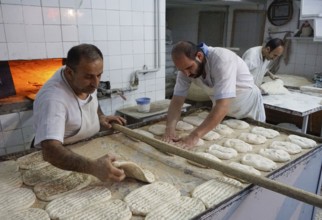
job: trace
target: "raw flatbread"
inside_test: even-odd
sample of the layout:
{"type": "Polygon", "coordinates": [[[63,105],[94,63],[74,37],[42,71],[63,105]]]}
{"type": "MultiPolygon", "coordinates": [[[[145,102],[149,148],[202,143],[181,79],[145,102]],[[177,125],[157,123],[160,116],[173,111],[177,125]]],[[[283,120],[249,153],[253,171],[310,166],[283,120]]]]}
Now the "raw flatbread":
{"type": "Polygon", "coordinates": [[[280,149],[284,150],[290,154],[296,154],[301,152],[302,150],[302,148],[296,144],[290,142],[280,141],[273,141],[269,147],[269,148],[276,149],[280,149]]]}
{"type": "MultiPolygon", "coordinates": [[[[203,146],[205,143],[203,139],[199,138],[197,143],[196,146],[197,147],[203,146]]],[[[177,137],[182,138],[188,135],[186,134],[179,134],[180,135],[177,137]]],[[[180,144],[176,144],[181,142],[172,142],[172,144],[180,146],[180,144]]]]}
{"type": "Polygon", "coordinates": [[[148,129],[148,131],[152,133],[153,134],[160,136],[161,136],[165,133],[166,125],[162,124],[153,124],[155,125],[151,125],[148,129]]]}
{"type": "Polygon", "coordinates": [[[195,127],[194,126],[186,122],[182,121],[178,121],[176,126],[176,130],[182,131],[186,131],[191,130],[195,127]]]}
{"type": "Polygon", "coordinates": [[[248,123],[241,120],[235,119],[229,119],[222,121],[222,124],[224,124],[230,127],[230,128],[237,129],[246,129],[250,127],[248,123]]]}
{"type": "Polygon", "coordinates": [[[289,154],[285,151],[280,149],[276,149],[268,148],[266,149],[260,149],[259,154],[276,162],[285,162],[290,160],[291,158],[289,154]]]}
{"type": "Polygon", "coordinates": [[[111,197],[111,192],[106,187],[102,186],[98,186],[94,187],[88,187],[78,191],[74,192],[62,197],[56,199],[52,201],[47,204],[46,209],[52,219],[61,219],[68,216],[75,214],[94,204],[101,203],[106,203],[111,197]]]}
{"type": "MultiPolygon", "coordinates": [[[[199,155],[208,159],[213,160],[217,162],[221,162],[221,160],[215,156],[209,153],[203,152],[195,152],[195,154],[199,155]]],[[[193,161],[189,160],[186,161],[193,165],[204,168],[207,167],[203,165],[193,161]]]]}
{"type": "Polygon", "coordinates": [[[251,166],[259,170],[268,172],[273,170],[277,168],[277,166],[275,162],[270,159],[269,159],[258,154],[248,153],[242,157],[241,161],[243,164],[251,166]]]}
{"type": "Polygon", "coordinates": [[[70,175],[48,182],[38,183],[40,184],[35,185],[34,190],[35,193],[37,197],[41,200],[46,201],[50,201],[65,195],[83,188],[90,184],[91,180],[91,179],[90,175],[74,172],[73,171],[70,175]]]}
{"type": "Polygon", "coordinates": [[[241,140],[245,141],[245,142],[250,144],[254,144],[256,145],[265,143],[267,139],[265,139],[267,138],[261,135],[250,133],[241,133],[239,137],[237,137],[241,140]]]}
{"type": "Polygon", "coordinates": [[[146,220],[164,219],[169,220],[182,220],[191,219],[205,210],[205,206],[204,205],[199,199],[187,197],[181,197],[175,202],[168,202],[160,206],[148,213],[148,214],[145,219],[146,220]]]}
{"type": "Polygon", "coordinates": [[[8,173],[17,172],[19,170],[19,166],[17,162],[13,160],[10,160],[6,161],[0,162],[0,175],[5,174],[3,173],[8,173]]]}
{"type": "Polygon", "coordinates": [[[0,176],[0,193],[2,193],[8,191],[8,190],[21,187],[23,183],[22,180],[22,178],[20,172],[15,172],[11,173],[2,173],[0,176]]]}
{"type": "Polygon", "coordinates": [[[50,220],[49,216],[45,210],[38,208],[29,208],[29,209],[7,213],[6,215],[0,215],[0,219],[5,220],[50,220]]]}
{"type": "Polygon", "coordinates": [[[187,116],[183,118],[183,121],[193,125],[196,126],[198,126],[205,120],[197,116],[187,116]]]}
{"type": "Polygon", "coordinates": [[[226,147],[234,148],[238,152],[245,153],[251,151],[252,151],[252,145],[249,144],[241,140],[237,139],[228,139],[222,144],[226,147]]]}
{"type": "Polygon", "coordinates": [[[0,194],[0,206],[1,214],[9,213],[18,211],[26,209],[32,206],[36,200],[36,196],[35,195],[31,189],[23,188],[16,188],[0,194]]]}
{"type": "Polygon", "coordinates": [[[295,135],[289,135],[288,138],[289,141],[300,146],[301,148],[305,149],[312,148],[317,146],[317,144],[314,140],[307,138],[295,135]]]}
{"type": "Polygon", "coordinates": [[[131,219],[132,215],[132,214],[127,204],[121,200],[117,199],[113,200],[110,200],[106,202],[103,203],[95,204],[86,208],[82,211],[69,216],[65,218],[61,218],[60,220],[100,220],[104,219],[113,220],[127,220],[131,219]]]}
{"type": "Polygon", "coordinates": [[[144,182],[151,183],[155,181],[155,177],[153,173],[146,169],[141,168],[140,166],[135,163],[128,161],[116,161],[112,164],[116,167],[124,170],[126,176],[134,178],[144,182]]]}
{"type": "Polygon", "coordinates": [[[237,156],[238,154],[236,150],[231,148],[224,147],[216,144],[212,144],[208,149],[208,152],[213,155],[221,159],[227,160],[237,156]]]}
{"type": "Polygon", "coordinates": [[[218,126],[217,124],[217,127],[213,129],[216,133],[217,132],[222,135],[229,135],[233,133],[235,131],[229,127],[228,126],[223,124],[219,124],[218,126]]]}
{"type": "Polygon", "coordinates": [[[21,157],[17,159],[17,163],[19,164],[19,168],[22,169],[34,169],[41,168],[45,166],[49,165],[49,163],[45,161],[44,161],[42,153],[42,151],[37,151],[32,153],[21,157]]]}
{"type": "Polygon", "coordinates": [[[124,201],[129,205],[130,209],[134,215],[141,215],[145,216],[151,211],[163,204],[167,202],[174,201],[172,202],[179,200],[180,196],[180,191],[170,184],[169,183],[157,181],[151,184],[143,186],[131,192],[125,196],[124,201]]]}
{"type": "Polygon", "coordinates": [[[264,137],[269,138],[271,139],[276,137],[280,135],[280,133],[279,132],[272,129],[270,129],[262,127],[261,127],[256,126],[251,129],[251,133],[252,133],[264,136],[264,137]]]}
{"type": "Polygon", "coordinates": [[[275,80],[268,82],[266,82],[260,85],[260,88],[264,90],[267,93],[271,95],[289,94],[291,92],[285,88],[284,85],[283,81],[280,79],[275,79],[275,80]]]}
{"type": "Polygon", "coordinates": [[[219,178],[221,179],[213,179],[206,182],[196,187],[192,192],[192,197],[200,199],[205,205],[208,209],[209,208],[217,204],[218,204],[229,197],[238,192],[242,189],[242,184],[238,181],[231,178],[223,177],[219,178]]]}
{"type": "Polygon", "coordinates": [[[200,113],[199,112],[198,117],[199,117],[203,119],[204,119],[210,114],[208,113],[210,112],[204,111],[200,113]]]}
{"type": "Polygon", "coordinates": [[[209,141],[218,139],[219,137],[220,139],[220,135],[217,133],[213,131],[209,131],[207,134],[202,137],[202,139],[209,141]]]}
{"type": "Polygon", "coordinates": [[[30,169],[24,172],[23,177],[23,181],[26,185],[31,186],[33,186],[39,183],[44,182],[49,182],[68,175],[71,174],[71,171],[69,171],[63,170],[52,165],[49,165],[39,169],[30,169]]]}
{"type": "MultiPolygon", "coordinates": [[[[139,129],[135,129],[132,131],[134,131],[142,135],[152,138],[154,138],[154,135],[151,133],[147,131],[139,129]]],[[[141,141],[130,136],[128,136],[129,138],[135,141],[141,141]]]]}
{"type": "Polygon", "coordinates": [[[261,174],[262,173],[253,167],[248,165],[247,165],[236,162],[230,162],[228,165],[239,170],[246,172],[251,174],[260,176],[261,174]]]}

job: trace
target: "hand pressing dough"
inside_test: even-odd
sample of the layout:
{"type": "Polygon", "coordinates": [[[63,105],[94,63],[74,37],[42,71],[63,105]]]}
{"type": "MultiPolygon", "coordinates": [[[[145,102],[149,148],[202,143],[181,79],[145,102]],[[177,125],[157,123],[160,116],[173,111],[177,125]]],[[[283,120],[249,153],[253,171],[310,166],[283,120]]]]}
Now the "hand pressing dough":
{"type": "Polygon", "coordinates": [[[93,187],[88,187],[66,195],[62,197],[55,199],[47,204],[46,210],[52,219],[61,219],[68,216],[79,212],[94,204],[101,203],[106,203],[111,197],[111,193],[106,187],[102,186],[97,186],[93,187]]]}
{"type": "Polygon", "coordinates": [[[183,131],[188,131],[193,129],[194,127],[194,126],[186,122],[182,121],[178,121],[176,126],[176,130],[183,131]]]}
{"type": "Polygon", "coordinates": [[[217,124],[217,127],[213,129],[214,131],[219,133],[221,135],[226,135],[226,136],[231,134],[235,131],[229,127],[228,126],[223,124],[219,124],[218,126],[217,124]]]}
{"type": "Polygon", "coordinates": [[[275,162],[270,159],[269,159],[258,154],[248,153],[242,157],[241,162],[246,165],[252,166],[257,169],[259,170],[268,172],[273,170],[277,168],[277,166],[275,162]]]}
{"type": "Polygon", "coordinates": [[[20,211],[16,211],[5,214],[7,215],[1,215],[0,213],[0,219],[7,220],[50,220],[49,216],[45,210],[38,208],[30,208],[20,211]]]}
{"type": "Polygon", "coordinates": [[[289,135],[288,138],[289,141],[300,146],[301,148],[305,149],[312,148],[317,146],[317,144],[314,140],[307,138],[295,135],[289,135]]]}
{"type": "MultiPolygon", "coordinates": [[[[215,156],[209,153],[203,152],[196,152],[194,153],[200,156],[208,159],[213,160],[217,162],[221,162],[221,160],[215,156]]],[[[193,161],[189,160],[186,161],[191,164],[202,168],[206,168],[207,167],[203,165],[193,161]]]]}
{"type": "Polygon", "coordinates": [[[196,126],[198,126],[205,120],[197,116],[187,116],[183,118],[183,121],[193,125],[196,126]]]}
{"type": "Polygon", "coordinates": [[[22,169],[38,169],[46,166],[50,164],[51,163],[45,162],[43,158],[42,151],[37,151],[32,153],[21,157],[17,159],[17,163],[19,164],[19,168],[22,169]]]}
{"type": "Polygon", "coordinates": [[[260,149],[259,154],[276,162],[285,162],[290,160],[291,158],[289,154],[285,151],[280,149],[274,149],[268,148],[266,149],[260,149]]]}
{"type": "Polygon", "coordinates": [[[0,206],[1,214],[9,214],[15,211],[18,211],[26,209],[32,206],[36,200],[36,196],[35,195],[31,189],[23,188],[16,188],[0,194],[0,206]]]}
{"type": "Polygon", "coordinates": [[[192,192],[192,197],[200,199],[205,205],[208,209],[218,204],[229,197],[238,192],[242,189],[242,184],[238,181],[231,178],[223,177],[219,178],[218,178],[210,180],[196,187],[192,192]]]}
{"type": "Polygon", "coordinates": [[[208,148],[208,152],[211,154],[212,154],[220,159],[222,159],[227,160],[237,156],[238,154],[236,150],[231,148],[223,147],[219,145],[215,144],[213,144],[208,148]]]}
{"type": "MultiPolygon", "coordinates": [[[[147,131],[139,129],[135,129],[132,131],[134,131],[142,135],[152,138],[154,138],[154,135],[151,133],[147,131]]],[[[130,136],[128,136],[129,138],[135,141],[139,142],[140,140],[134,138],[130,136]]]]}
{"type": "Polygon", "coordinates": [[[141,215],[145,216],[150,212],[163,204],[167,202],[177,202],[180,198],[180,191],[170,184],[169,183],[157,181],[157,182],[143,186],[131,192],[125,196],[124,201],[129,205],[130,209],[134,215],[141,215]]]}
{"type": "Polygon", "coordinates": [[[116,161],[112,164],[116,167],[124,170],[126,176],[136,179],[137,179],[144,182],[151,183],[155,181],[155,178],[153,173],[146,169],[141,168],[140,166],[135,163],[128,161],[116,161]]]}
{"type": "Polygon", "coordinates": [[[155,125],[151,125],[148,129],[148,131],[155,135],[160,136],[161,136],[165,133],[166,125],[162,124],[153,124],[155,125]]]}
{"type": "Polygon", "coordinates": [[[245,153],[251,151],[252,151],[252,145],[249,144],[241,140],[237,139],[228,139],[224,142],[223,146],[233,148],[238,151],[236,152],[245,153]]]}
{"type": "Polygon", "coordinates": [[[205,211],[205,207],[203,203],[199,199],[187,197],[180,197],[179,199],[174,202],[168,202],[160,206],[148,213],[148,214],[145,219],[146,220],[164,219],[169,220],[183,220],[190,219],[204,211],[205,211]]]}
{"type": "Polygon", "coordinates": [[[202,139],[209,141],[215,140],[221,137],[220,136],[218,133],[217,133],[213,131],[209,131],[207,134],[202,137],[202,139]]]}
{"type": "Polygon", "coordinates": [[[269,148],[276,149],[280,149],[284,150],[290,154],[296,154],[301,152],[302,150],[302,148],[296,144],[290,142],[280,141],[273,141],[269,147],[269,148]]]}
{"type": "Polygon", "coordinates": [[[271,139],[276,137],[280,135],[280,133],[279,132],[272,129],[264,128],[265,127],[260,127],[256,126],[251,129],[251,133],[252,133],[264,136],[264,137],[269,138],[271,139]]]}
{"type": "Polygon", "coordinates": [[[222,121],[222,124],[224,124],[234,129],[246,129],[250,127],[249,124],[241,120],[235,119],[229,119],[222,121]]]}
{"type": "Polygon", "coordinates": [[[291,93],[284,87],[284,82],[280,79],[275,79],[275,80],[268,82],[266,82],[260,85],[260,88],[264,90],[266,92],[271,95],[287,94],[291,93]]]}
{"type": "Polygon", "coordinates": [[[261,135],[250,133],[241,133],[239,137],[238,138],[243,141],[245,141],[245,142],[250,144],[254,144],[256,145],[265,143],[267,139],[265,139],[267,138],[261,135]]]}

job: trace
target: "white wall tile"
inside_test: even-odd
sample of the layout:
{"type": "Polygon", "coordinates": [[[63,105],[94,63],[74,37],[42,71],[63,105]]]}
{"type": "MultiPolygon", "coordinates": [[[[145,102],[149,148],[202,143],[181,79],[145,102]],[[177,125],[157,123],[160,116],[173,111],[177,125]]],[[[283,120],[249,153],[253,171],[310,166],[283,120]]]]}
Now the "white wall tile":
{"type": "Polygon", "coordinates": [[[103,100],[99,100],[99,102],[102,112],[106,115],[110,115],[111,113],[111,100],[109,99],[101,99],[103,100]]]}
{"type": "Polygon", "coordinates": [[[48,58],[60,58],[64,57],[63,50],[62,42],[56,42],[51,43],[46,43],[47,55],[48,58]]]}
{"type": "Polygon", "coordinates": [[[5,30],[6,38],[8,43],[23,42],[25,42],[26,37],[25,32],[24,25],[20,24],[5,24],[5,30]]]}
{"type": "Polygon", "coordinates": [[[76,15],[76,11],[75,9],[67,8],[62,8],[60,9],[61,13],[61,24],[76,24],[77,22],[76,15]]]}
{"type": "Polygon", "coordinates": [[[149,12],[153,12],[154,10],[154,1],[148,0],[144,0],[144,11],[149,12]]]}
{"type": "Polygon", "coordinates": [[[93,41],[93,26],[86,25],[86,26],[84,25],[82,26],[78,26],[78,28],[79,40],[84,42],[85,41],[93,41]]]}
{"type": "Polygon", "coordinates": [[[59,8],[49,7],[43,7],[42,10],[43,10],[43,14],[44,24],[59,24],[61,23],[60,18],[60,12],[59,8]]]}
{"type": "Polygon", "coordinates": [[[77,12],[77,20],[78,24],[84,25],[88,25],[92,24],[92,11],[89,9],[79,9],[77,12]]]}
{"type": "Polygon", "coordinates": [[[142,26],[144,24],[144,20],[143,13],[141,12],[132,12],[132,24],[134,25],[138,25],[142,26]]]}
{"type": "MultiPolygon", "coordinates": [[[[103,55],[104,56],[108,55],[107,50],[108,50],[107,47],[108,49],[107,45],[107,41],[95,41],[94,44],[96,46],[100,49],[103,55]]],[[[95,37],[95,30],[94,32],[94,39],[95,37]]]]}
{"type": "Polygon", "coordinates": [[[121,46],[121,54],[124,55],[129,54],[133,54],[133,41],[122,41],[121,46]]]}
{"type": "Polygon", "coordinates": [[[1,23],[5,22],[3,21],[2,8],[1,3],[0,6],[0,23],[1,23]]]}
{"type": "Polygon", "coordinates": [[[310,65],[314,66],[315,64],[316,59],[315,61],[315,59],[316,55],[314,55],[308,54],[307,56],[306,54],[305,61],[305,65],[310,65]]]}
{"type": "Polygon", "coordinates": [[[4,26],[3,24],[0,24],[0,42],[6,42],[6,40],[4,26]]]}
{"type": "Polygon", "coordinates": [[[8,60],[9,58],[8,50],[7,48],[7,44],[5,43],[0,43],[0,52],[1,50],[0,56],[0,60],[8,60]]]}
{"type": "Polygon", "coordinates": [[[22,5],[28,5],[31,6],[29,5],[36,6],[40,6],[41,4],[40,0],[20,0],[22,1],[22,5]]]}
{"type": "Polygon", "coordinates": [[[137,27],[133,28],[133,40],[144,40],[144,30],[143,26],[135,26],[137,27]]]}
{"type": "Polygon", "coordinates": [[[93,1],[92,2],[92,8],[95,9],[105,9],[106,7],[105,2],[107,1],[103,0],[95,0],[93,1]]]}
{"type": "Polygon", "coordinates": [[[41,2],[42,6],[49,7],[59,7],[59,0],[41,0],[41,2]]]}
{"type": "Polygon", "coordinates": [[[107,20],[106,16],[106,12],[105,10],[95,9],[92,11],[93,23],[95,25],[106,25],[106,20],[107,20]]]}
{"type": "Polygon", "coordinates": [[[61,8],[74,8],[76,7],[78,2],[74,0],[60,0],[59,3],[61,8]]]}
{"type": "Polygon", "coordinates": [[[120,51],[121,46],[121,42],[119,41],[108,41],[107,44],[108,48],[106,49],[108,49],[107,53],[109,53],[106,55],[120,55],[121,53],[121,49],[120,51]]]}
{"type": "Polygon", "coordinates": [[[120,28],[121,40],[133,40],[133,27],[131,26],[121,26],[120,28]]]}
{"type": "Polygon", "coordinates": [[[144,41],[145,53],[154,53],[154,48],[155,44],[154,46],[154,41],[150,40],[152,41],[145,40],[147,41],[144,41]]]}
{"type": "Polygon", "coordinates": [[[128,11],[120,11],[120,25],[132,25],[132,12],[128,11]]]}
{"type": "Polygon", "coordinates": [[[120,8],[120,4],[119,0],[106,0],[106,8],[108,9],[119,10],[120,8]]]}
{"type": "Polygon", "coordinates": [[[79,44],[78,41],[73,41],[69,42],[63,42],[63,54],[64,56],[62,57],[67,57],[67,54],[70,49],[74,46],[78,45],[79,44]]]}
{"type": "Polygon", "coordinates": [[[133,55],[122,55],[122,68],[133,68],[133,55]]]}
{"type": "Polygon", "coordinates": [[[62,41],[62,37],[61,26],[57,25],[44,25],[45,39],[46,42],[60,42],[62,41]]]}
{"type": "Polygon", "coordinates": [[[78,4],[77,8],[84,9],[91,9],[92,7],[92,0],[88,0],[84,1],[82,0],[78,0],[78,4]]]}
{"type": "Polygon", "coordinates": [[[108,56],[109,70],[121,69],[122,67],[121,56],[115,55],[111,56],[108,56]]]}
{"type": "Polygon", "coordinates": [[[6,154],[17,153],[17,152],[21,152],[25,150],[24,144],[20,144],[22,145],[18,145],[7,147],[6,148],[6,154]]]}
{"type": "Polygon", "coordinates": [[[47,58],[46,51],[46,47],[45,43],[28,43],[28,58],[31,59],[42,59],[47,58]]]}
{"type": "Polygon", "coordinates": [[[28,126],[30,127],[26,127],[22,128],[22,132],[24,143],[28,143],[32,142],[33,138],[35,137],[35,133],[34,128],[33,126],[28,126]]]}
{"type": "Polygon", "coordinates": [[[114,88],[115,88],[114,84],[117,83],[122,83],[122,77],[119,76],[122,76],[122,70],[118,69],[116,70],[109,70],[108,72],[109,74],[109,78],[111,82],[111,86],[114,88]]]}
{"type": "Polygon", "coordinates": [[[106,41],[107,39],[107,26],[93,26],[93,29],[94,41],[106,41]]]}
{"type": "Polygon", "coordinates": [[[155,63],[154,58],[155,60],[154,55],[155,57],[154,53],[148,54],[149,53],[145,53],[145,65],[149,68],[147,69],[151,69],[155,67],[155,63]]]}
{"type": "Polygon", "coordinates": [[[144,25],[149,26],[153,26],[155,22],[155,18],[154,18],[155,16],[153,12],[144,12],[144,25]]]}
{"type": "Polygon", "coordinates": [[[110,41],[120,40],[121,39],[120,36],[120,27],[118,26],[108,26],[107,31],[107,40],[110,41]]]}
{"type": "Polygon", "coordinates": [[[28,51],[27,44],[25,43],[8,43],[8,47],[9,59],[15,60],[18,59],[29,59],[28,55],[28,51]]]}
{"type": "Polygon", "coordinates": [[[45,42],[45,38],[43,25],[27,25],[25,26],[26,30],[25,30],[26,32],[27,42],[45,42]]]}
{"type": "Polygon", "coordinates": [[[143,54],[144,52],[144,41],[142,40],[138,40],[140,41],[133,41],[133,54],[143,54]]]}
{"type": "Polygon", "coordinates": [[[78,41],[78,34],[77,27],[74,25],[63,25],[65,26],[61,26],[62,30],[62,35],[63,41],[78,41]]]}
{"type": "Polygon", "coordinates": [[[20,5],[4,5],[3,3],[2,8],[3,18],[3,22],[9,24],[22,24],[23,22],[23,17],[22,6],[20,5]]]}
{"type": "Polygon", "coordinates": [[[134,57],[133,60],[133,67],[136,69],[142,69],[144,65],[144,54],[137,54],[132,57],[134,57]]]}
{"type": "Polygon", "coordinates": [[[19,115],[18,113],[9,113],[11,114],[0,115],[0,119],[3,131],[8,131],[13,130],[17,128],[21,128],[20,122],[19,115]]]}
{"type": "MultiPolygon", "coordinates": [[[[120,0],[120,10],[125,10],[129,11],[132,10],[132,0],[120,0]]],[[[134,1],[133,3],[135,4],[134,1]]]]}
{"type": "Polygon", "coordinates": [[[27,24],[43,24],[43,21],[41,7],[35,6],[23,6],[23,13],[24,23],[27,24]]]}
{"type": "Polygon", "coordinates": [[[31,110],[27,111],[25,111],[19,112],[19,116],[21,124],[21,128],[33,126],[33,111],[31,110]]]}
{"type": "Polygon", "coordinates": [[[14,129],[16,130],[12,130],[3,132],[4,142],[5,147],[13,146],[23,144],[23,140],[22,131],[21,129],[14,129]]]}
{"type": "Polygon", "coordinates": [[[144,27],[144,39],[147,40],[154,40],[155,38],[154,30],[155,28],[151,26],[147,26],[149,27],[144,27]]]}
{"type": "Polygon", "coordinates": [[[1,0],[1,4],[21,4],[21,0],[1,0]]]}
{"type": "Polygon", "coordinates": [[[120,13],[119,11],[107,10],[106,13],[107,21],[106,19],[106,24],[108,25],[115,26],[120,24],[120,13]]]}

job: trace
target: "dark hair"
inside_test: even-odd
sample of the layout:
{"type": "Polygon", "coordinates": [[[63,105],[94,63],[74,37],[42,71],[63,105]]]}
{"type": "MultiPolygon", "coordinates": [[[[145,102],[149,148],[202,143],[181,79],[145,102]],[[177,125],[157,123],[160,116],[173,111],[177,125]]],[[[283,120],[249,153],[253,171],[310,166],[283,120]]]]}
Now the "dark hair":
{"type": "Polygon", "coordinates": [[[197,52],[202,51],[197,45],[189,41],[180,41],[174,45],[171,52],[172,56],[180,55],[184,54],[187,57],[191,59],[195,59],[197,52]]]}
{"type": "Polygon", "coordinates": [[[278,38],[275,38],[270,40],[266,43],[265,47],[269,47],[271,50],[271,51],[280,46],[284,47],[284,41],[278,38]]]}
{"type": "Polygon", "coordinates": [[[84,59],[88,61],[94,61],[98,59],[102,59],[103,61],[103,56],[101,51],[94,45],[90,44],[81,44],[71,48],[68,52],[66,60],[66,66],[70,67],[73,70],[75,70],[77,66],[83,58],[84,59]]]}

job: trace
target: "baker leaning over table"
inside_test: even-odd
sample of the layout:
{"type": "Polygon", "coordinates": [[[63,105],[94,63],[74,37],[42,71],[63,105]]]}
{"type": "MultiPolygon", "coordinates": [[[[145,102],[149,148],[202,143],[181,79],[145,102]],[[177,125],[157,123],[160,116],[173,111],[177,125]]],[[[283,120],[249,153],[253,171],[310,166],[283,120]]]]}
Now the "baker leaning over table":
{"type": "Polygon", "coordinates": [[[33,109],[35,132],[35,146],[43,148],[42,149],[44,159],[53,165],[62,169],[91,174],[103,181],[110,179],[116,181],[122,181],[125,177],[124,171],[113,166],[112,163],[115,159],[113,156],[105,155],[95,160],[89,159],[75,153],[63,146],[75,142],[91,137],[100,131],[100,127],[111,128],[111,122],[122,124],[126,123],[125,119],[118,116],[105,116],[102,112],[98,104],[97,93],[97,89],[103,70],[103,57],[101,52],[96,46],[88,44],[81,44],[70,49],[67,55],[66,65],[60,68],[44,85],[38,93],[35,100],[33,109]]]}
{"type": "Polygon", "coordinates": [[[273,75],[272,74],[269,70],[273,60],[274,60],[283,54],[284,48],[284,41],[278,38],[274,38],[267,42],[265,46],[258,46],[250,48],[243,54],[242,58],[246,63],[252,75],[253,75],[255,84],[259,87],[262,83],[265,75],[267,72],[272,79],[276,79],[277,77],[273,75]]]}
{"type": "Polygon", "coordinates": [[[210,47],[203,43],[197,46],[192,42],[182,41],[173,46],[172,53],[172,58],[179,71],[176,82],[172,99],[168,110],[165,136],[161,140],[168,142],[174,141],[184,148],[188,149],[195,146],[198,140],[218,125],[226,115],[239,119],[244,118],[251,118],[260,121],[265,121],[265,113],[261,94],[258,88],[255,84],[246,64],[238,55],[228,49],[216,47],[210,47]],[[213,106],[209,114],[202,124],[200,125],[187,136],[179,139],[176,135],[175,128],[181,113],[181,108],[184,103],[186,97],[191,83],[194,83],[205,91],[209,96],[213,102],[213,106]]]}

